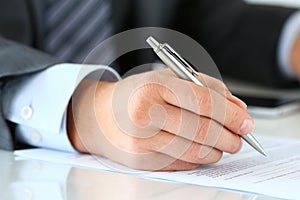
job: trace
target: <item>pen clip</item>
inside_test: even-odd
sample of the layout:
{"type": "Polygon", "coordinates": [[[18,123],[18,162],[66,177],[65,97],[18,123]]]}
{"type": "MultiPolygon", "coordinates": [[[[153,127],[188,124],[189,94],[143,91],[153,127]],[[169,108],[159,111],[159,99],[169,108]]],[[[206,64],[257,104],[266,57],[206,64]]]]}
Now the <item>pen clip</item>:
{"type": "Polygon", "coordinates": [[[198,77],[199,73],[183,58],[170,46],[167,44],[165,44],[163,45],[166,50],[173,56],[177,59],[177,61],[181,63],[194,77],[198,79],[198,77]]]}

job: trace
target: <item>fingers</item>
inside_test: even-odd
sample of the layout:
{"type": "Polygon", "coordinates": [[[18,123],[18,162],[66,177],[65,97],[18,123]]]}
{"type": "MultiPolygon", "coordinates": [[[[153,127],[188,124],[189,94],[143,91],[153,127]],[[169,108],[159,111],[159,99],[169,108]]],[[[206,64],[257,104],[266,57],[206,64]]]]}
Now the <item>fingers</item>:
{"type": "Polygon", "coordinates": [[[226,127],[232,131],[240,135],[244,135],[249,133],[253,131],[254,129],[254,122],[251,116],[246,112],[242,110],[235,104],[231,102],[228,102],[226,110],[226,114],[224,121],[225,128],[226,127]]]}
{"type": "Polygon", "coordinates": [[[207,74],[198,73],[198,78],[204,83],[206,87],[210,88],[216,91],[224,96],[226,96],[227,93],[231,93],[230,92],[226,86],[223,82],[213,77],[206,75],[207,74]]]}
{"type": "Polygon", "coordinates": [[[237,97],[233,95],[230,93],[228,94],[227,94],[226,98],[233,103],[234,103],[239,106],[239,107],[245,111],[247,110],[247,104],[245,103],[237,97]]]}
{"type": "MultiPolygon", "coordinates": [[[[227,87],[223,82],[217,79],[207,75],[206,74],[198,73],[198,77],[202,83],[204,83],[205,86],[213,90],[214,90],[222,96],[226,98],[233,103],[234,103],[240,107],[241,109],[245,110],[247,109],[247,105],[241,100],[233,95],[232,94],[227,87]]],[[[177,79],[181,79],[177,77],[175,73],[171,70],[169,69],[165,69],[160,71],[160,75],[177,79]]],[[[198,84],[197,87],[199,87],[198,84]]]]}
{"type": "Polygon", "coordinates": [[[222,156],[222,152],[214,148],[196,143],[188,140],[184,138],[173,135],[164,131],[160,131],[155,137],[151,138],[151,141],[146,144],[148,149],[153,151],[162,153],[167,155],[173,158],[181,160],[187,162],[197,164],[207,164],[214,163],[220,160],[222,156]]]}
{"type": "Polygon", "coordinates": [[[200,87],[192,83],[188,83],[183,80],[176,80],[177,83],[174,83],[174,85],[181,88],[175,91],[167,88],[160,89],[160,95],[167,103],[177,107],[180,107],[201,116],[204,116],[212,119],[223,125],[233,132],[239,134],[247,134],[251,132],[254,128],[254,124],[251,116],[238,106],[225,98],[215,91],[205,87],[200,87]]]}
{"type": "Polygon", "coordinates": [[[157,128],[161,129],[167,132],[184,138],[190,141],[193,141],[197,143],[202,144],[219,149],[220,151],[224,151],[230,153],[236,153],[240,149],[241,145],[241,140],[239,136],[233,133],[215,121],[208,118],[199,116],[191,112],[169,105],[165,105],[164,108],[166,114],[165,118],[165,122],[162,127],[160,123],[156,123],[157,120],[153,120],[153,124],[157,128]]]}
{"type": "Polygon", "coordinates": [[[214,90],[222,96],[226,98],[230,101],[234,103],[244,110],[248,109],[247,108],[247,106],[243,101],[236,97],[232,95],[232,94],[227,87],[222,81],[210,76],[206,75],[207,74],[198,73],[198,77],[206,86],[207,87],[214,90]]]}
{"type": "MultiPolygon", "coordinates": [[[[99,149],[96,153],[133,168],[148,170],[191,170],[202,164],[214,163],[221,159],[223,152],[233,153],[239,150],[241,144],[240,137],[236,134],[246,134],[252,130],[253,123],[252,119],[245,111],[242,106],[227,97],[228,90],[224,84],[206,76],[209,87],[200,87],[194,83],[176,78],[170,70],[162,70],[164,71],[147,73],[130,77],[119,82],[108,95],[108,100],[104,102],[102,98],[96,98],[98,105],[96,110],[99,117],[98,123],[104,138],[98,139],[89,135],[90,146],[99,149]],[[113,104],[115,110],[112,114],[110,109],[113,104]]],[[[101,94],[111,90],[101,90],[101,94]]]]}
{"type": "Polygon", "coordinates": [[[108,157],[116,161],[124,164],[132,168],[143,170],[157,171],[168,170],[190,170],[195,168],[202,164],[209,164],[214,163],[220,160],[222,156],[222,152],[216,149],[203,145],[197,144],[180,137],[162,131],[154,136],[150,138],[130,138],[135,142],[126,142],[121,146],[126,148],[125,149],[121,148],[116,149],[114,145],[113,148],[114,149],[104,148],[110,150],[104,156],[108,157]],[[131,147],[128,147],[128,143],[132,145],[131,147]]]}
{"type": "Polygon", "coordinates": [[[184,171],[193,170],[199,167],[199,165],[197,164],[189,163],[181,160],[177,160],[175,161],[169,165],[165,167],[158,171],[184,171]]]}
{"type": "Polygon", "coordinates": [[[222,156],[222,151],[229,152],[234,152],[240,149],[240,145],[235,145],[235,141],[228,141],[227,146],[226,143],[220,144],[224,141],[218,143],[215,147],[204,145],[191,140],[186,139],[182,137],[174,135],[165,131],[162,131],[156,135],[152,140],[152,144],[149,148],[154,150],[168,155],[174,158],[177,158],[184,161],[192,163],[203,164],[216,163],[222,156]]]}
{"type": "Polygon", "coordinates": [[[158,161],[157,157],[158,158],[161,160],[165,160],[163,162],[164,164],[166,160],[174,160],[166,165],[161,165],[161,167],[157,166],[153,168],[149,168],[150,165],[141,164],[139,167],[135,167],[143,170],[156,171],[183,171],[192,170],[197,168],[201,165],[197,164],[188,162],[182,160],[176,159],[165,154],[159,153],[154,153],[153,156],[154,157],[156,158],[151,161],[157,163],[158,161]]]}
{"type": "Polygon", "coordinates": [[[192,163],[181,159],[175,158],[166,154],[158,152],[151,152],[151,154],[144,156],[146,155],[134,155],[134,156],[130,158],[126,158],[127,160],[126,159],[127,166],[137,169],[151,171],[173,171],[192,170],[197,168],[201,165],[200,164],[192,163]],[[128,160],[132,160],[129,163],[128,160]]]}

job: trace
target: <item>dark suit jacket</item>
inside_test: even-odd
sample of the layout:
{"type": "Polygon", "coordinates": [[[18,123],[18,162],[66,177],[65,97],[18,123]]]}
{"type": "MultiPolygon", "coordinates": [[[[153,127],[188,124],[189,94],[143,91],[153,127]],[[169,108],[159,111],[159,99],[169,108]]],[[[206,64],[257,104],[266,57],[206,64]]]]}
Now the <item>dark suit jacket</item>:
{"type": "MultiPolygon", "coordinates": [[[[239,77],[244,80],[249,80],[271,85],[285,85],[291,83],[283,78],[278,70],[276,57],[278,42],[283,24],[294,11],[291,9],[248,5],[241,0],[163,0],[111,0],[113,4],[113,16],[116,32],[132,28],[147,26],[154,26],[170,28],[180,31],[194,38],[202,44],[211,55],[223,74],[239,77]]],[[[50,56],[36,49],[43,49],[43,1],[37,0],[10,0],[0,2],[0,35],[0,81],[1,85],[14,78],[42,70],[58,62],[50,56]],[[33,47],[37,50],[28,47],[33,47]]],[[[0,148],[12,149],[14,146],[12,130],[0,114],[0,148]]]]}

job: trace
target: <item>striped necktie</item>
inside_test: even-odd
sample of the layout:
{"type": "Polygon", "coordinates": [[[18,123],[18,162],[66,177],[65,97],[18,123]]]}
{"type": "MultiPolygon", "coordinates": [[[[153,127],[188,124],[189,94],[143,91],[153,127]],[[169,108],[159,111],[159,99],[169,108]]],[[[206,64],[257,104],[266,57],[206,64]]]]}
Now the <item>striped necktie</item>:
{"type": "Polygon", "coordinates": [[[45,30],[44,50],[50,54],[63,61],[80,63],[84,61],[89,52],[95,48],[102,41],[111,35],[113,31],[110,14],[111,12],[111,6],[109,0],[47,0],[45,6],[45,26],[44,30],[45,30]]]}

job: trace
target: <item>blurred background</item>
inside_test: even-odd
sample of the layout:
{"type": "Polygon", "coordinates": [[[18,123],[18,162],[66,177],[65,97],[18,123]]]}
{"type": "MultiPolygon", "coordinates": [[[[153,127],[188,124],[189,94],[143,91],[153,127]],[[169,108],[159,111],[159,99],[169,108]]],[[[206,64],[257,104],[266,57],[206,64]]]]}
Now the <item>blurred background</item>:
{"type": "Polygon", "coordinates": [[[258,4],[271,5],[277,5],[289,7],[300,7],[300,1],[298,0],[245,0],[246,2],[258,4]]]}

